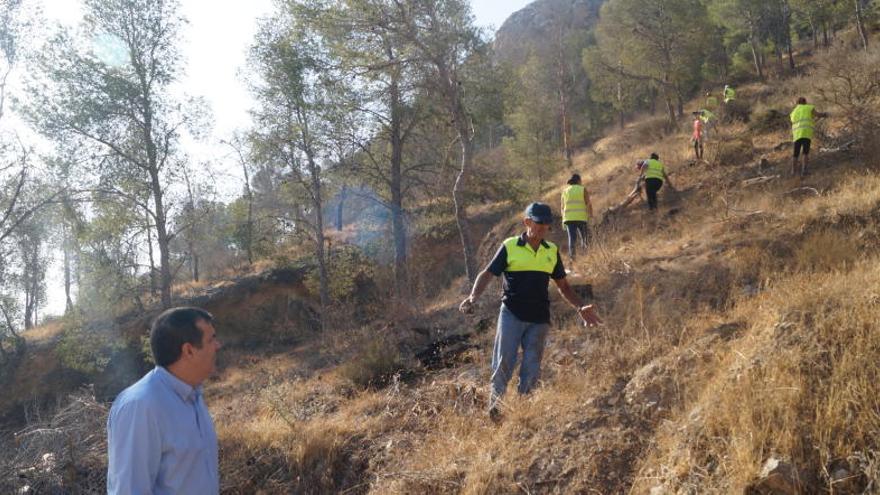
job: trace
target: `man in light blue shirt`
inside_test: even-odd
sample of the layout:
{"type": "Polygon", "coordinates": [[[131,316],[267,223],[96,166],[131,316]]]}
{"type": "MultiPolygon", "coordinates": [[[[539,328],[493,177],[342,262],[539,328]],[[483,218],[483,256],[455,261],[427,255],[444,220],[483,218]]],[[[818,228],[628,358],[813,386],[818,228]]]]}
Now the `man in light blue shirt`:
{"type": "Polygon", "coordinates": [[[160,314],[152,324],[150,340],[156,367],[137,382],[118,395],[112,406],[108,420],[108,495],[219,494],[218,451],[217,438],[212,421],[202,396],[202,382],[215,371],[216,352],[222,346],[217,339],[211,314],[199,308],[173,308],[160,314]]]}

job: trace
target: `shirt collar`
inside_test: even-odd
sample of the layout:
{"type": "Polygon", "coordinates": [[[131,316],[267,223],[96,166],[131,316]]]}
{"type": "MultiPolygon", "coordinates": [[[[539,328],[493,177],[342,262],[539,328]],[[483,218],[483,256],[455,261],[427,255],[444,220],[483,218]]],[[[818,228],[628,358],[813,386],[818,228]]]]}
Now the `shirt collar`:
{"type": "MultiPolygon", "coordinates": [[[[527,243],[527,232],[523,232],[517,241],[517,246],[524,247],[527,243]]],[[[549,246],[546,240],[542,239],[541,241],[541,245],[545,248],[549,248],[549,246]]]]}
{"type": "Polygon", "coordinates": [[[164,384],[170,388],[185,402],[196,402],[202,391],[202,386],[192,387],[175,376],[165,368],[161,366],[156,366],[155,371],[156,375],[164,384]]]}

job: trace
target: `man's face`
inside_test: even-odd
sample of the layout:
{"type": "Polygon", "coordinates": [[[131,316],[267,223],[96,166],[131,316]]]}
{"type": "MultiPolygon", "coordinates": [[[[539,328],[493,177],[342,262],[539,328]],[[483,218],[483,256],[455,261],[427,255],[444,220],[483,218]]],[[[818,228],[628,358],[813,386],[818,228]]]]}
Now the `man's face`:
{"type": "Polygon", "coordinates": [[[205,320],[201,319],[196,322],[196,327],[201,331],[202,335],[201,348],[190,346],[189,356],[189,362],[194,375],[200,377],[199,382],[205,380],[215,372],[216,368],[216,354],[222,345],[217,338],[215,329],[212,323],[205,320]]]}
{"type": "Polygon", "coordinates": [[[529,218],[523,220],[527,228],[527,236],[534,238],[543,239],[546,235],[550,228],[550,224],[539,223],[529,218]]]}

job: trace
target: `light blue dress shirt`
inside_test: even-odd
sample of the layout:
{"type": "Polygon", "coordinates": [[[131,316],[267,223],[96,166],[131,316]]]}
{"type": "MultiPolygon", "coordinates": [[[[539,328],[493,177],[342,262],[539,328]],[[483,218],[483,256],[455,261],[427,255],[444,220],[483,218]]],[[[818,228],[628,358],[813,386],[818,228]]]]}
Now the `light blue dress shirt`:
{"type": "Polygon", "coordinates": [[[165,369],[157,366],[137,382],[118,395],[112,406],[107,423],[109,457],[107,481],[108,494],[116,495],[219,494],[218,451],[217,438],[210,415],[202,397],[201,387],[194,388],[177,378],[165,369]]]}

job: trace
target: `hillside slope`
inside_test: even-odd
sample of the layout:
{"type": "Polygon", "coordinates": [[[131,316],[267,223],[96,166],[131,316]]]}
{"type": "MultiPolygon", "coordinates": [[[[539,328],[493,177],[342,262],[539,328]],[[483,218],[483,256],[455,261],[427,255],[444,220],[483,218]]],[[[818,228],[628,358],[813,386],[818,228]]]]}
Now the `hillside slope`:
{"type": "MultiPolygon", "coordinates": [[[[853,151],[841,114],[824,121],[808,178],[789,177],[790,138],[786,123],[764,117],[790,109],[794,87],[817,87],[823,81],[809,74],[792,83],[751,84],[738,89],[739,98],[752,108],[753,124],[726,122],[708,145],[705,162],[691,161],[686,121],[675,135],[656,134],[660,119],[645,116],[578,155],[575,168],[583,173],[598,213],[622,200],[633,184],[635,160],[657,151],[672,173],[675,190],[663,188],[660,211],[651,215],[640,203],[596,223],[589,253],[573,265],[575,282],[593,295],[606,324],[595,331],[582,328],[566,305],[553,295],[554,324],[544,362],[543,385],[530,397],[507,396],[502,424],[494,425],[485,414],[488,365],[497,308],[497,287],[487,292],[476,314],[462,317],[455,309],[467,283],[459,278],[446,292],[390,322],[367,326],[359,332],[334,332],[271,352],[239,345],[227,350],[219,376],[208,385],[206,395],[220,434],[223,493],[652,493],[859,493],[877,490],[880,443],[880,367],[875,363],[880,339],[877,321],[880,287],[880,165],[875,156],[853,151]],[[769,478],[760,471],[769,463],[777,467],[769,478]]],[[[486,260],[500,239],[517,231],[520,205],[512,205],[507,216],[488,231],[480,251],[486,260]]],[[[100,458],[93,464],[64,479],[67,487],[101,471],[100,458]]],[[[561,186],[543,199],[556,206],[561,186]]],[[[552,239],[564,247],[561,230],[554,229],[552,239]]],[[[555,179],[563,185],[568,170],[555,179]]]]}

